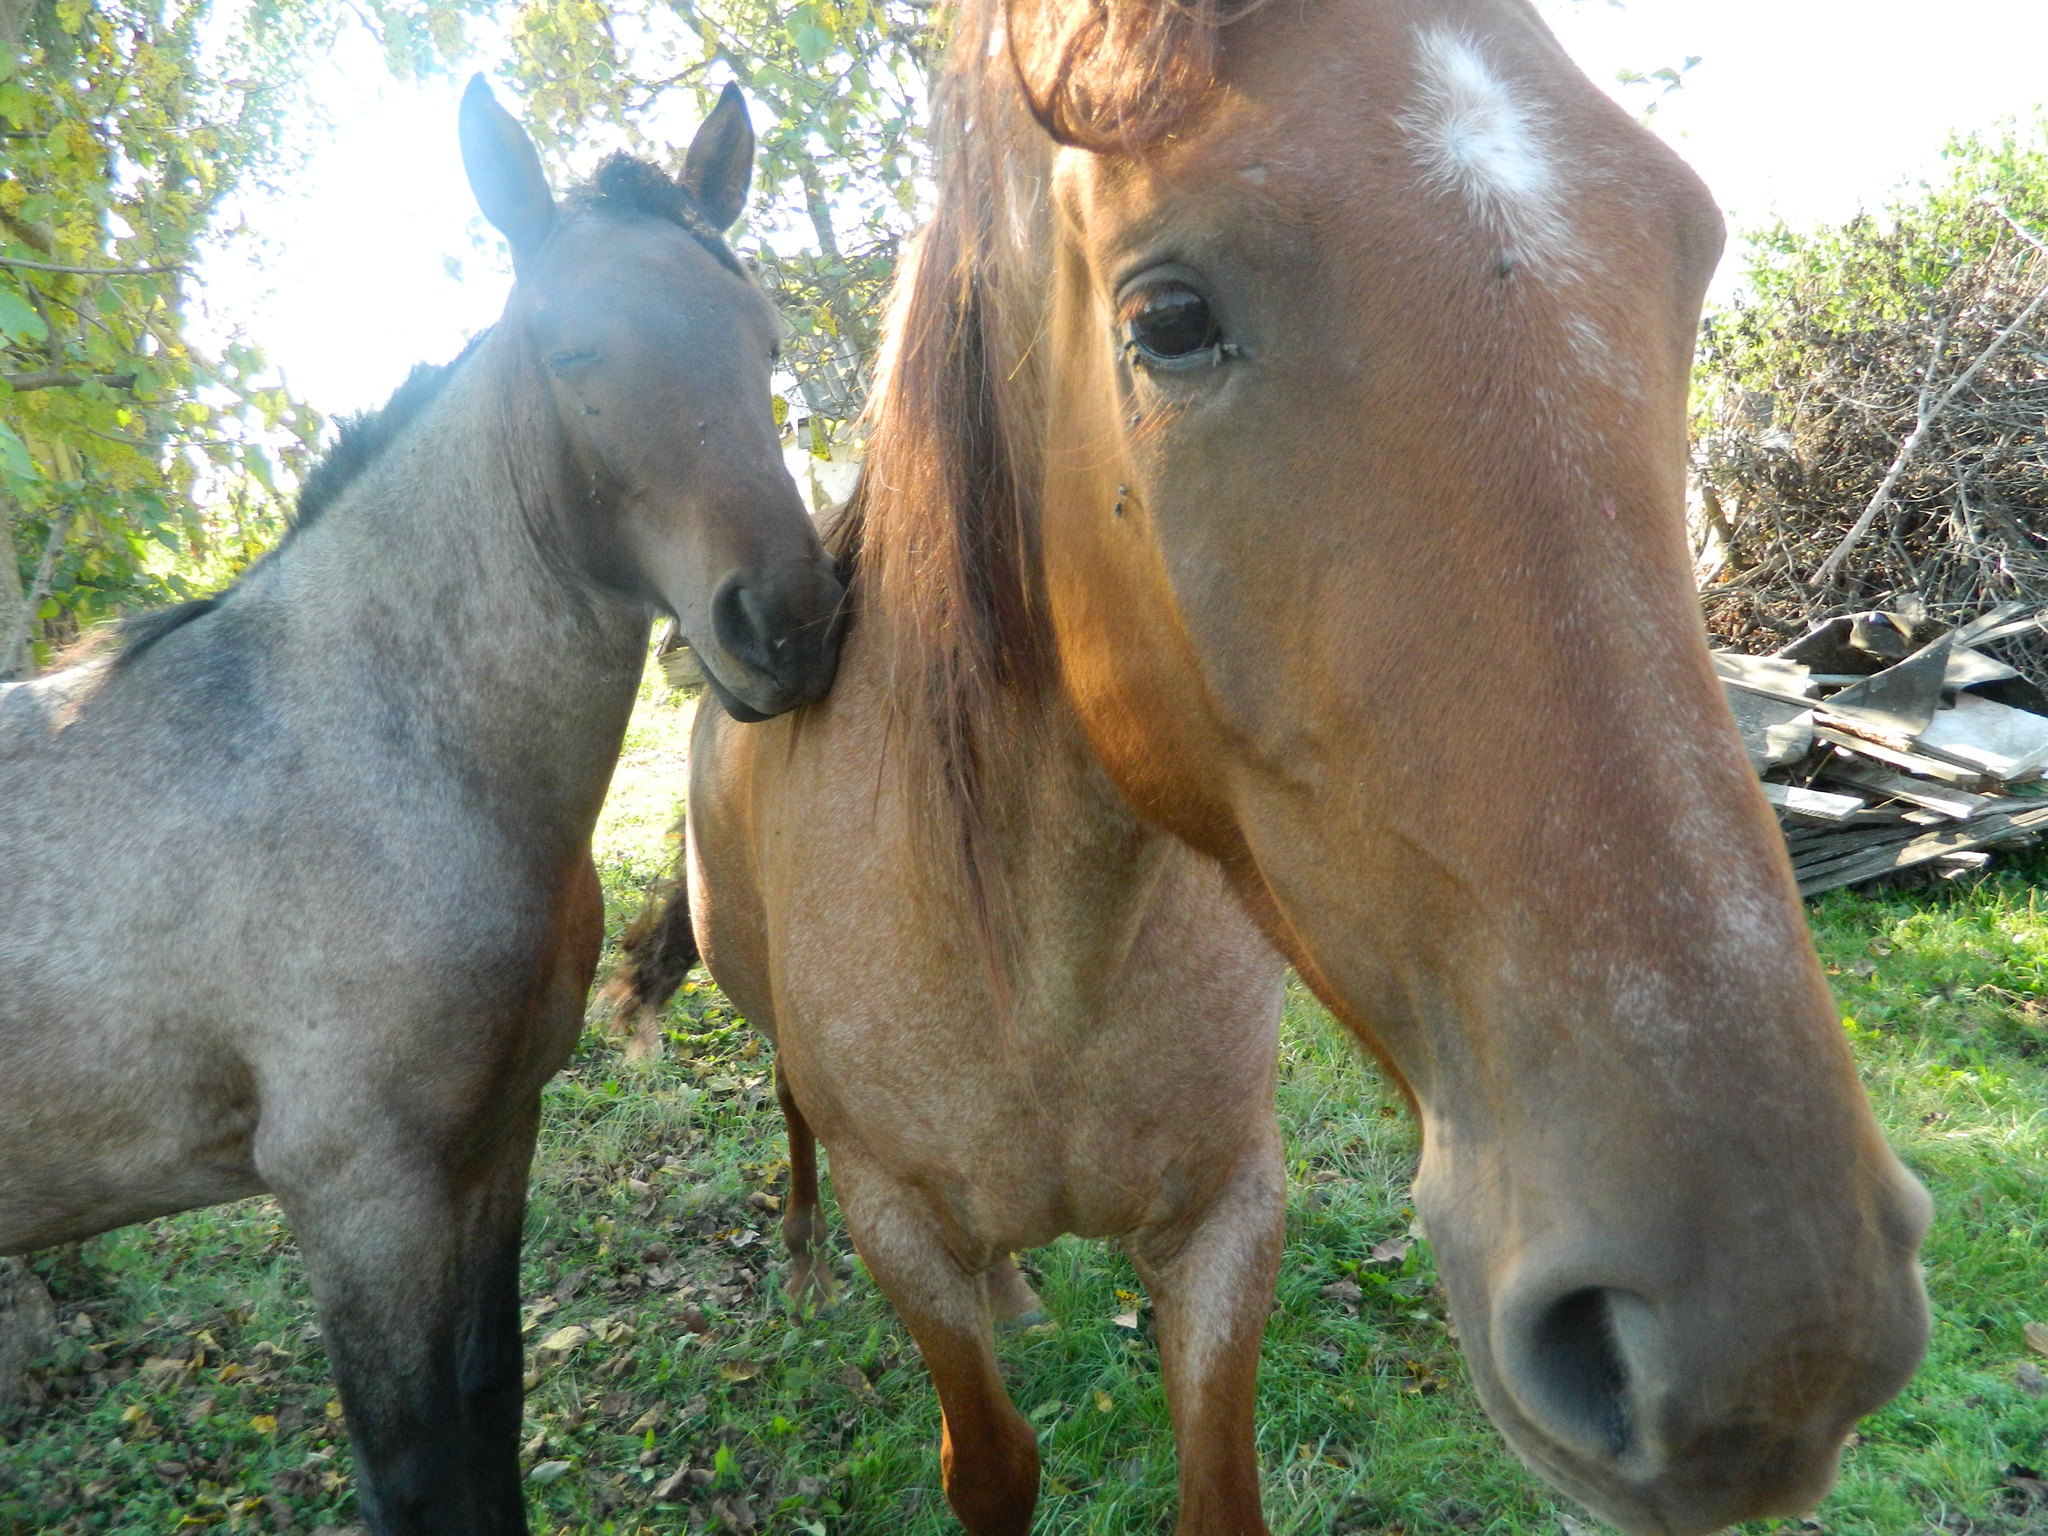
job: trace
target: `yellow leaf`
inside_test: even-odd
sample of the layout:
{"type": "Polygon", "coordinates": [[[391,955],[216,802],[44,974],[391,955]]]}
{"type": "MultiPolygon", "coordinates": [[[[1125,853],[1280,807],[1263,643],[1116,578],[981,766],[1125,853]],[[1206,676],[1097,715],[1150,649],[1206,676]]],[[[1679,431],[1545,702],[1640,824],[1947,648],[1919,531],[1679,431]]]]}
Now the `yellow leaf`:
{"type": "Polygon", "coordinates": [[[738,1383],[753,1379],[760,1374],[762,1367],[759,1362],[747,1361],[728,1361],[720,1363],[718,1374],[723,1381],[738,1383]]]}
{"type": "Polygon", "coordinates": [[[332,1421],[339,1421],[343,1416],[343,1409],[340,1399],[330,1399],[325,1406],[325,1417],[332,1421]]]}
{"type": "Polygon", "coordinates": [[[277,1420],[273,1415],[265,1414],[259,1414],[251,1418],[250,1427],[260,1434],[267,1435],[273,1435],[277,1433],[278,1427],[277,1420]]]}
{"type": "Polygon", "coordinates": [[[579,1325],[568,1325],[555,1330],[540,1342],[540,1349],[558,1353],[567,1353],[579,1347],[590,1338],[590,1330],[579,1325]]]}
{"type": "Polygon", "coordinates": [[[1113,1408],[1113,1398],[1105,1391],[1098,1389],[1093,1394],[1094,1404],[1098,1412],[1109,1414],[1113,1408]]]}

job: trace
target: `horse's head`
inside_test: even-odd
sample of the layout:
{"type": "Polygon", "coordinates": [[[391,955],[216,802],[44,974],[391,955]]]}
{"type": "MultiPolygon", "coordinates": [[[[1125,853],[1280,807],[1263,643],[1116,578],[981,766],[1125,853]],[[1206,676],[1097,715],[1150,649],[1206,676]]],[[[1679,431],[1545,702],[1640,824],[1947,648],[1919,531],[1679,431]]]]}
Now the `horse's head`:
{"type": "MultiPolygon", "coordinates": [[[[1927,1313],[1915,1259],[1929,1203],[1879,1138],[1806,932],[1784,852],[1709,665],[1684,541],[1685,405],[1694,331],[1723,230],[1689,169],[1580,75],[1522,0],[1328,0],[1231,8],[1227,0],[1017,0],[969,9],[951,98],[953,220],[928,236],[917,280],[962,293],[950,324],[982,352],[1001,415],[1047,422],[1042,442],[1009,441],[1030,516],[1024,603],[1044,610],[1056,674],[1111,772],[1140,811],[1220,859],[1278,946],[1407,1087],[1426,1131],[1416,1193],[1483,1401],[1522,1456],[1626,1529],[1676,1534],[1808,1507],[1827,1489],[1850,1425],[1898,1391],[1923,1351],[1927,1313]]],[[[942,350],[910,330],[892,368],[944,367],[942,350]]]]}
{"type": "Polygon", "coordinates": [[[581,555],[596,578],[674,613],[722,704],[740,720],[758,720],[822,696],[836,666],[841,587],[784,464],[771,408],[770,374],[778,345],[773,307],[724,243],[721,232],[737,220],[751,175],[754,141],[741,97],[730,87],[690,146],[680,184],[642,162],[614,156],[586,190],[557,205],[528,137],[477,76],[464,96],[460,122],[464,160],[478,204],[511,245],[517,279],[503,324],[531,389],[508,395],[508,431],[556,454],[567,500],[587,513],[577,532],[581,555]]]}

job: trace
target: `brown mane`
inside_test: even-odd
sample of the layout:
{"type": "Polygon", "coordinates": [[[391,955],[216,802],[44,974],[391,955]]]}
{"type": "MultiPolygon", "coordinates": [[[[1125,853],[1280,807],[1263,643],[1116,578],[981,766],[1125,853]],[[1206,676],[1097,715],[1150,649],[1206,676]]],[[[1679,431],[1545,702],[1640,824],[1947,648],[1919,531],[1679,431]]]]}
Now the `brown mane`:
{"type": "Polygon", "coordinates": [[[854,605],[885,610],[893,640],[902,739],[912,773],[923,776],[936,840],[957,846],[992,954],[1001,952],[1006,900],[983,788],[996,755],[1030,750],[1030,735],[999,729],[1000,722],[1036,718],[1026,708],[1057,675],[1040,573],[1035,445],[1018,436],[1038,416],[1032,346],[1044,311],[1045,188],[1055,141],[1101,152],[1140,152],[1184,122],[1212,87],[1221,29],[1260,1],[1217,0],[1021,5],[1014,0],[970,0],[961,9],[933,109],[938,191],[933,217],[908,255],[896,288],[879,375],[867,413],[868,457],[852,498],[827,542],[853,572],[854,605]],[[1009,49],[1013,69],[992,67],[992,38],[1009,49]]]}

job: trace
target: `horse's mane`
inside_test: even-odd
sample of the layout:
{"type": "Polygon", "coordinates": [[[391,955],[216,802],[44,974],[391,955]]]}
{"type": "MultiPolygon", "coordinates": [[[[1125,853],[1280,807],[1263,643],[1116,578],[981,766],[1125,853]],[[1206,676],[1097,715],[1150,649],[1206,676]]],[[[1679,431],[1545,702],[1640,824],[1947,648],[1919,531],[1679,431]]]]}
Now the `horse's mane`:
{"type": "MultiPolygon", "coordinates": [[[[273,557],[322,515],[444,391],[457,370],[490,333],[488,328],[470,339],[456,358],[445,364],[418,364],[382,407],[341,418],[335,440],[304,477],[288,526],[279,542],[217,593],[118,620],[110,629],[111,664],[117,669],[128,666],[161,639],[219,607],[256,567],[273,557]]],[[[104,647],[90,639],[65,660],[75,661],[104,647]]]]}
{"type": "Polygon", "coordinates": [[[855,606],[887,613],[905,747],[928,792],[912,797],[933,811],[929,828],[959,848],[981,930],[997,954],[1009,924],[986,786],[1002,777],[998,760],[1030,749],[1030,733],[1005,730],[1056,677],[1040,568],[1037,444],[1030,439],[1042,410],[1034,349],[1047,309],[1048,174],[1056,143],[1104,153],[1141,154],[1187,121],[1211,91],[1224,26],[1251,7],[1233,0],[964,0],[933,105],[937,192],[933,217],[906,257],[896,288],[867,422],[869,450],[859,484],[828,542],[853,572],[855,606]]]}
{"type": "Polygon", "coordinates": [[[443,364],[417,364],[382,407],[350,415],[338,421],[336,440],[309,471],[302,483],[286,539],[315,521],[386,452],[393,442],[443,393],[456,371],[490,333],[488,328],[471,339],[453,361],[443,364]]]}

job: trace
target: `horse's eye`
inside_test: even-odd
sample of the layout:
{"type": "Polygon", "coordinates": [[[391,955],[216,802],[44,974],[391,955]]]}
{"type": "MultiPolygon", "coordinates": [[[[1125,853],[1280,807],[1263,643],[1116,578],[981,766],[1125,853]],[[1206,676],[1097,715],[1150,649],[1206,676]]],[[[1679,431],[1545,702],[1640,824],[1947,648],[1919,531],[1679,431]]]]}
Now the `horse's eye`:
{"type": "Polygon", "coordinates": [[[1185,283],[1168,282],[1140,290],[1125,301],[1122,320],[1127,349],[1135,361],[1145,366],[1172,368],[1219,362],[1225,354],[1220,330],[1206,298],[1185,283]]]}
{"type": "Polygon", "coordinates": [[[548,354],[545,360],[550,371],[559,375],[578,366],[595,360],[599,354],[591,350],[566,350],[548,354]]]}

